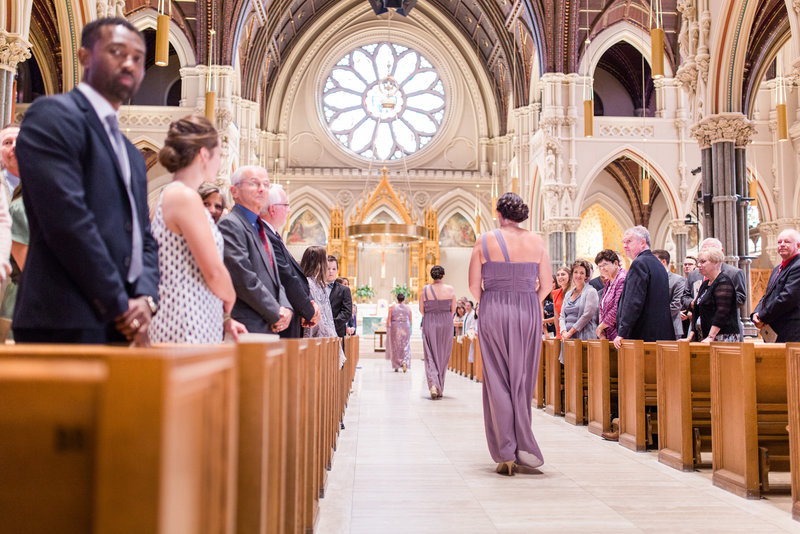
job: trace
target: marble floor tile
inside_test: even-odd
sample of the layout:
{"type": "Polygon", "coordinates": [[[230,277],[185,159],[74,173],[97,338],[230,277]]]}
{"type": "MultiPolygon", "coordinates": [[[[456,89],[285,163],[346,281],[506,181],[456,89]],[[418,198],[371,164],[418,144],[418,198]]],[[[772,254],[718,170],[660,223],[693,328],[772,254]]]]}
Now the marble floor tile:
{"type": "Polygon", "coordinates": [[[481,385],[449,371],[445,385],[445,399],[433,401],[428,397],[423,364],[415,357],[409,373],[393,373],[382,355],[362,355],[338,442],[326,488],[326,497],[321,499],[316,532],[324,534],[369,533],[502,534],[611,532],[615,533],[740,532],[757,533],[800,532],[800,522],[791,520],[791,498],[778,495],[755,501],[742,499],[712,485],[710,469],[684,473],[658,463],[656,452],[635,453],[589,433],[585,426],[574,426],[534,408],[532,425],[546,462],[538,474],[519,474],[511,478],[497,475],[485,442],[481,385]]]}

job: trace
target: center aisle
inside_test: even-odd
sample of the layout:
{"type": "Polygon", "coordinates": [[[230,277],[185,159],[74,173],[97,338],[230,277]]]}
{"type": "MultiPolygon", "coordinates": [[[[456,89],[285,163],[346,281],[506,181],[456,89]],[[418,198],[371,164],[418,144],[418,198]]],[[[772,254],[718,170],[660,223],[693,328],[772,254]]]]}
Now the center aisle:
{"type": "Polygon", "coordinates": [[[534,409],[533,428],[546,460],[540,474],[507,477],[496,474],[484,440],[481,385],[448,371],[443,400],[431,401],[425,384],[423,362],[416,357],[408,374],[392,372],[388,361],[362,357],[356,376],[328,483],[325,498],[320,500],[318,534],[430,533],[651,532],[799,532],[800,523],[791,520],[791,499],[748,501],[712,486],[709,474],[679,472],[658,463],[654,453],[634,453],[553,417],[534,409]]]}

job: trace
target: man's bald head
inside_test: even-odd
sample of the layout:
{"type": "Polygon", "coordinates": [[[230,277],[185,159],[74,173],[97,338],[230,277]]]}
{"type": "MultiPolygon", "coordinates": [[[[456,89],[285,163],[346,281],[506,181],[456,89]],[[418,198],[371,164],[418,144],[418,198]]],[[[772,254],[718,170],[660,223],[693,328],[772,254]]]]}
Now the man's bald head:
{"type": "Polygon", "coordinates": [[[777,251],[783,261],[786,261],[797,255],[800,249],[800,232],[794,229],[785,229],[779,233],[777,240],[777,251]]]}
{"type": "Polygon", "coordinates": [[[15,150],[16,140],[19,133],[19,127],[15,124],[11,124],[0,130],[0,163],[2,167],[10,172],[15,176],[19,177],[19,170],[15,150]]]}

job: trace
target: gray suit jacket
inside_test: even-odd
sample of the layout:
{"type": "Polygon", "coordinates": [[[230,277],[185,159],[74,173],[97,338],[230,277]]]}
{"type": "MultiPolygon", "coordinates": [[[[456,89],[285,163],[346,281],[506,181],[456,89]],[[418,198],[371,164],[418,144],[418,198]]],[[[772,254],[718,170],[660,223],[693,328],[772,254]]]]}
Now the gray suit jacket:
{"type": "MultiPolygon", "coordinates": [[[[224,239],[224,262],[230,274],[236,292],[237,298],[231,313],[232,317],[246,326],[249,332],[260,333],[269,333],[271,325],[279,319],[279,310],[281,306],[291,309],[281,284],[276,265],[270,266],[265,250],[256,231],[239,210],[234,207],[228,215],[221,219],[218,225],[224,239]]],[[[275,257],[271,246],[267,240],[271,253],[275,257]]]]}
{"type": "Polygon", "coordinates": [[[680,316],[680,312],[682,308],[682,299],[684,292],[686,281],[683,277],[675,273],[668,272],[668,277],[670,300],[670,311],[673,325],[677,339],[682,337],[683,333],[683,328],[680,316]]]}

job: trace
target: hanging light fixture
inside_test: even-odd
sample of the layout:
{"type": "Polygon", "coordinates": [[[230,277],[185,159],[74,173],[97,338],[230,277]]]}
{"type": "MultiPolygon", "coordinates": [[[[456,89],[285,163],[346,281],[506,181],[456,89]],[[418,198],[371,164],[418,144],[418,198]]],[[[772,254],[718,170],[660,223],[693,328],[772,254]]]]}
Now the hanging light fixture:
{"type": "Polygon", "coordinates": [[[171,0],[159,0],[158,5],[157,27],[156,34],[155,61],[155,65],[163,67],[168,65],[169,49],[169,28],[171,17],[171,0]],[[165,4],[169,1],[169,15],[166,14],[166,9],[165,4]]]}
{"type": "MultiPolygon", "coordinates": [[[[584,136],[587,138],[593,138],[594,101],[593,103],[593,79],[591,78],[589,70],[590,66],[587,60],[587,72],[584,78],[583,88],[584,122],[584,136]]],[[[586,16],[586,27],[587,35],[585,41],[584,53],[586,53],[590,44],[590,34],[589,17],[588,0],[586,0],[586,6],[585,10],[586,16]]]]}
{"type": "Polygon", "coordinates": [[[782,74],[782,63],[780,55],[776,56],[777,78],[777,84],[776,88],[777,92],[777,103],[776,107],[777,125],[777,140],[783,142],[788,140],[788,117],[786,103],[786,90],[784,80],[782,74]]]}
{"type": "Polygon", "coordinates": [[[649,171],[649,165],[648,168],[644,167],[641,167],[642,175],[642,204],[646,206],[650,204],[650,189],[651,185],[650,181],[651,179],[649,171]]]}
{"type": "Polygon", "coordinates": [[[651,0],[651,25],[654,18],[655,20],[655,27],[651,28],[650,32],[651,40],[651,56],[652,60],[651,75],[653,79],[663,78],[664,74],[664,33],[662,25],[661,8],[661,0],[651,0]]]}
{"type": "Polygon", "coordinates": [[[215,109],[216,93],[212,84],[213,80],[212,68],[214,45],[214,40],[215,30],[211,29],[209,33],[208,71],[207,85],[205,99],[205,115],[213,124],[215,116],[215,109]]]}
{"type": "Polygon", "coordinates": [[[474,211],[475,222],[476,234],[480,234],[481,210],[479,202],[478,189],[480,188],[480,184],[476,184],[475,203],[475,213],[474,211]]]}

